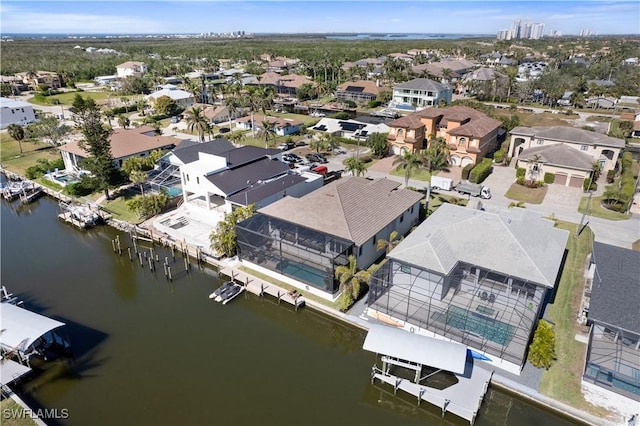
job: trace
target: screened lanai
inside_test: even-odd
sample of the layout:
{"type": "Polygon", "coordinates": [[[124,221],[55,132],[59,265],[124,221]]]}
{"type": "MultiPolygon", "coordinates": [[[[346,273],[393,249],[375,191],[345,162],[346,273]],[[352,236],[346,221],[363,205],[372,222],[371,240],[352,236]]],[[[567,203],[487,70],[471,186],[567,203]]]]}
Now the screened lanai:
{"type": "Polygon", "coordinates": [[[391,260],[376,272],[371,282],[369,296],[369,305],[371,309],[407,323],[416,328],[420,328],[465,344],[482,351],[486,354],[519,365],[523,364],[531,333],[539,312],[540,305],[546,294],[546,288],[527,281],[459,261],[448,275],[442,275],[397,261],[391,260]]]}
{"type": "Polygon", "coordinates": [[[332,294],[337,292],[339,288],[334,277],[335,266],[348,264],[348,256],[352,254],[354,243],[325,233],[259,213],[238,224],[236,228],[238,253],[239,258],[256,264],[321,290],[332,294]]]}

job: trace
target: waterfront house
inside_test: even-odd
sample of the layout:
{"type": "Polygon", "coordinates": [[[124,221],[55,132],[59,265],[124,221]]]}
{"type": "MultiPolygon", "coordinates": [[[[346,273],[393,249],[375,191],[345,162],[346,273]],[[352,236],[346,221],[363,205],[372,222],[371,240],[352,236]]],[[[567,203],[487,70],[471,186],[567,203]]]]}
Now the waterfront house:
{"type": "Polygon", "coordinates": [[[255,85],[271,87],[274,88],[276,94],[291,96],[296,96],[299,88],[303,85],[314,85],[313,81],[305,76],[294,74],[281,75],[275,72],[267,72],[259,76],[258,83],[255,85]]]}
{"type": "MultiPolygon", "coordinates": [[[[120,128],[114,129],[109,138],[109,142],[111,149],[111,153],[116,167],[120,168],[126,159],[132,157],[144,157],[156,150],[168,150],[173,148],[180,143],[180,139],[155,134],[155,129],[147,126],[142,126],[137,128],[127,129],[120,128]]],[[[87,151],[79,146],[78,141],[72,141],[59,146],[65,166],[65,170],[72,173],[76,173],[82,170],[82,160],[86,159],[89,155],[87,151]]]]}
{"type": "Polygon", "coordinates": [[[331,183],[300,198],[286,197],[259,210],[256,215],[237,225],[238,255],[242,261],[251,267],[269,274],[278,274],[279,279],[331,300],[338,296],[339,285],[334,276],[336,266],[348,264],[350,255],[355,256],[358,268],[366,269],[384,254],[384,249],[377,250],[377,240],[388,239],[393,230],[402,236],[418,223],[421,193],[400,188],[400,183],[386,179],[370,180],[358,177],[346,177],[331,183]]]}
{"type": "Polygon", "coordinates": [[[32,122],[36,121],[33,105],[27,102],[3,97],[0,97],[0,129],[5,129],[11,124],[17,124],[23,126],[32,122]]]}
{"type": "Polygon", "coordinates": [[[584,179],[589,177],[593,168],[593,164],[597,162],[601,167],[604,174],[615,168],[619,155],[626,145],[624,140],[611,137],[591,131],[569,127],[556,126],[552,127],[516,127],[510,132],[511,138],[508,156],[515,159],[517,165],[528,169],[527,176],[532,175],[535,180],[543,180],[545,172],[555,174],[554,184],[578,187],[582,187],[584,179]]]}
{"type": "Polygon", "coordinates": [[[366,103],[377,99],[378,95],[383,91],[389,91],[389,88],[381,87],[378,80],[374,81],[368,80],[359,80],[355,81],[346,82],[337,87],[336,95],[337,101],[344,101],[349,100],[358,103],[366,103]]]}
{"type": "Polygon", "coordinates": [[[394,85],[393,90],[393,101],[397,107],[412,108],[416,108],[420,109],[425,107],[438,106],[443,102],[446,106],[452,101],[453,88],[449,85],[424,78],[417,78],[404,83],[394,85]]]}
{"type": "Polygon", "coordinates": [[[293,176],[289,165],[281,160],[282,151],[275,149],[267,149],[251,146],[245,146],[238,148],[224,149],[225,142],[214,142],[210,144],[200,144],[196,147],[188,147],[177,150],[173,154],[177,159],[187,162],[179,167],[184,204],[189,209],[198,209],[202,213],[221,216],[232,210],[234,206],[244,206],[255,203],[260,208],[286,195],[300,196],[321,187],[323,182],[322,176],[310,173],[293,176]]]}
{"type": "Polygon", "coordinates": [[[485,356],[489,363],[517,374],[525,363],[528,345],[549,293],[553,292],[559,278],[569,232],[554,227],[554,223],[533,212],[518,208],[492,212],[467,208],[450,204],[443,204],[387,255],[388,261],[374,274],[369,291],[369,314],[411,331],[462,343],[485,356]]]}
{"type": "MultiPolygon", "coordinates": [[[[616,400],[637,409],[640,398],[640,311],[637,306],[640,301],[640,252],[629,249],[613,246],[595,241],[591,255],[586,294],[589,298],[587,318],[590,329],[585,368],[582,380],[582,388],[606,395],[603,399],[610,401],[616,400]]],[[[634,410],[629,415],[638,413],[634,410]]]]}
{"type": "Polygon", "coordinates": [[[498,134],[501,122],[490,117],[483,113],[472,108],[461,106],[454,106],[446,108],[427,108],[387,123],[389,127],[388,140],[392,154],[401,155],[406,151],[416,152],[427,147],[430,136],[443,137],[449,145],[450,155],[450,165],[463,167],[469,164],[477,164],[496,146],[498,134]]]}
{"type": "Polygon", "coordinates": [[[148,67],[144,62],[132,61],[127,62],[123,63],[116,66],[117,74],[118,78],[125,78],[131,76],[140,77],[148,71],[148,67]]]}
{"type": "MultiPolygon", "coordinates": [[[[299,121],[291,119],[270,116],[266,116],[261,114],[254,114],[253,119],[253,123],[256,127],[256,131],[260,129],[263,122],[268,121],[273,124],[276,135],[283,136],[299,133],[300,131],[300,127],[303,123],[299,121]]],[[[236,128],[244,130],[251,130],[252,126],[252,119],[251,115],[249,115],[236,119],[236,128]]]]}

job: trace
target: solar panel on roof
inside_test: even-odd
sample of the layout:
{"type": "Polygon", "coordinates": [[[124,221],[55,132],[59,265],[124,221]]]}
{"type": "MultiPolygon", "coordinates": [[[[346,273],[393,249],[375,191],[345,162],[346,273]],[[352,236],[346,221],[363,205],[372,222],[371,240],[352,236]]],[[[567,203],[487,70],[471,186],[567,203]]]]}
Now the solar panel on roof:
{"type": "Polygon", "coordinates": [[[362,132],[361,130],[360,136],[364,137],[365,136],[367,135],[368,131],[364,130],[362,132]]]}
{"type": "Polygon", "coordinates": [[[319,125],[321,126],[317,126],[313,128],[314,130],[323,131],[327,130],[326,126],[324,125],[319,125]]]}
{"type": "Polygon", "coordinates": [[[365,87],[353,86],[347,86],[346,91],[353,92],[363,92],[364,88],[365,87]]]}
{"type": "Polygon", "coordinates": [[[359,129],[362,125],[358,123],[347,122],[343,121],[339,121],[338,125],[339,124],[342,130],[349,131],[353,132],[359,129]]]}

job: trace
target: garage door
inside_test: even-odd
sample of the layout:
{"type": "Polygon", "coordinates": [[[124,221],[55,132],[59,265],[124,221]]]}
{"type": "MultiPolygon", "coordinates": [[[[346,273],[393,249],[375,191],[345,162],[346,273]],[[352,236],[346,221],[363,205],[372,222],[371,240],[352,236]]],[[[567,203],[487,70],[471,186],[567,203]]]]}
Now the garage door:
{"type": "Polygon", "coordinates": [[[451,165],[458,166],[459,166],[461,161],[459,156],[455,155],[453,155],[450,157],[450,161],[451,165]]]}
{"type": "Polygon", "coordinates": [[[585,177],[579,176],[571,176],[569,183],[569,186],[572,187],[577,187],[581,188],[583,186],[584,178],[585,177]]]}
{"type": "Polygon", "coordinates": [[[560,173],[556,173],[555,176],[554,184],[562,185],[566,185],[568,175],[560,173]]]}
{"type": "Polygon", "coordinates": [[[402,149],[401,147],[397,145],[393,145],[392,147],[392,151],[394,155],[402,155],[402,149]]]}
{"type": "Polygon", "coordinates": [[[468,157],[463,157],[461,161],[461,166],[464,167],[470,164],[473,164],[474,162],[472,158],[468,157]]]}

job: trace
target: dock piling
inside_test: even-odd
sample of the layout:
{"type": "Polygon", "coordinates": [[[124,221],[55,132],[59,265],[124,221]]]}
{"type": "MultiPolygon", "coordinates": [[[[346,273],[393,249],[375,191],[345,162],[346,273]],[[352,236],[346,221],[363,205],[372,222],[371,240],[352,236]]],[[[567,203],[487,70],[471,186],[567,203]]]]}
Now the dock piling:
{"type": "Polygon", "coordinates": [[[116,249],[115,240],[112,240],[112,245],[114,253],[116,252],[116,249]]]}
{"type": "Polygon", "coordinates": [[[131,262],[132,260],[132,256],[131,247],[127,247],[128,255],[131,262]]]}
{"type": "Polygon", "coordinates": [[[170,281],[172,281],[172,279],[171,266],[168,266],[168,276],[170,281]]]}

